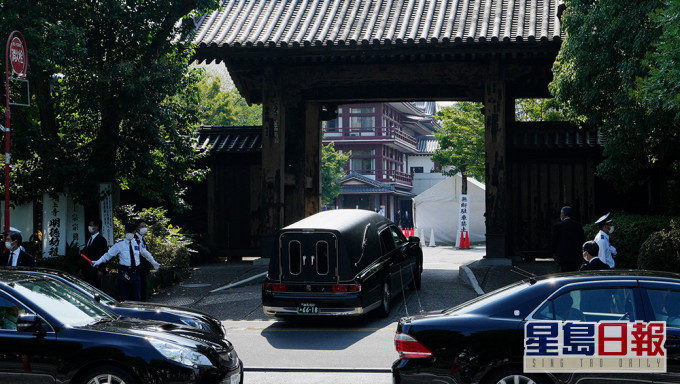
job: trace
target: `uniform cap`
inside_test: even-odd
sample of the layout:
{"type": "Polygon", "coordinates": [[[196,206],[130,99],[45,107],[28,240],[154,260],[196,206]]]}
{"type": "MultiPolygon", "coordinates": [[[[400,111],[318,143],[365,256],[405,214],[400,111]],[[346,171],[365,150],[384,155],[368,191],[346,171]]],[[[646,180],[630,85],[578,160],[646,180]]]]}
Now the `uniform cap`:
{"type": "Polygon", "coordinates": [[[609,223],[613,222],[613,219],[611,217],[611,213],[607,213],[599,218],[595,223],[595,224],[599,225],[605,223],[609,223]]]}

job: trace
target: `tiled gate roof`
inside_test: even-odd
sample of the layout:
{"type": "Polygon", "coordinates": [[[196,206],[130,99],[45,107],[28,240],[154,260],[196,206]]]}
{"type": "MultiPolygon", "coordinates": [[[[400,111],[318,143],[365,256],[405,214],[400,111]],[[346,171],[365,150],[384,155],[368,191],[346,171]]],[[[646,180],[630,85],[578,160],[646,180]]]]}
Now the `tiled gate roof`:
{"type": "Polygon", "coordinates": [[[563,36],[560,27],[559,15],[562,7],[562,0],[324,0],[225,0],[220,9],[206,16],[200,21],[195,41],[200,47],[307,47],[355,45],[372,46],[383,46],[404,44],[419,45],[457,43],[479,43],[539,41],[560,41],[563,36]]]}

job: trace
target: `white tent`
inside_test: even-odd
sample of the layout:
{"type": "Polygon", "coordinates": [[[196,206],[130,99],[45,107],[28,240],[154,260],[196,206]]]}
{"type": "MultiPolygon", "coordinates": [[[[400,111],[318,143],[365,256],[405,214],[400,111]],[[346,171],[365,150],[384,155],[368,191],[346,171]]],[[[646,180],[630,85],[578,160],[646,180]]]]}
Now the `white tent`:
{"type": "MultiPolygon", "coordinates": [[[[458,174],[447,178],[418,195],[413,199],[414,219],[414,226],[419,230],[423,230],[426,244],[429,244],[432,230],[434,229],[435,243],[454,243],[458,240],[459,208],[459,199],[461,192],[462,176],[458,174]]],[[[469,238],[471,242],[485,241],[485,235],[486,231],[484,215],[485,211],[485,185],[475,179],[468,177],[468,194],[470,202],[469,227],[469,238]]]]}

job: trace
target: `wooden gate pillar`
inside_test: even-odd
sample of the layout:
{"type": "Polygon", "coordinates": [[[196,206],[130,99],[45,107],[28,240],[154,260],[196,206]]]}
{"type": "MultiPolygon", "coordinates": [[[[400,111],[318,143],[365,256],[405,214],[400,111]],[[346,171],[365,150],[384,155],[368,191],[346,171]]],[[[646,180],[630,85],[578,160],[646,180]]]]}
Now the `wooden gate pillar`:
{"type": "Polygon", "coordinates": [[[305,147],[304,186],[304,194],[305,206],[304,213],[305,217],[318,213],[321,209],[321,162],[322,132],[320,115],[322,106],[320,103],[306,102],[305,147]]]}
{"type": "Polygon", "coordinates": [[[269,257],[274,240],[274,233],[283,226],[284,214],[283,210],[284,206],[285,148],[286,137],[285,112],[282,108],[282,88],[280,78],[271,69],[267,69],[263,81],[263,106],[262,111],[263,115],[262,136],[262,189],[261,193],[262,199],[261,253],[261,257],[269,257]]]}
{"type": "Polygon", "coordinates": [[[320,211],[321,191],[320,165],[321,161],[321,127],[319,117],[320,107],[319,103],[305,102],[285,85],[273,70],[268,70],[265,80],[263,99],[262,171],[262,200],[263,220],[261,229],[262,249],[262,257],[269,257],[274,241],[274,234],[279,229],[320,211]]]}
{"type": "Polygon", "coordinates": [[[284,226],[295,222],[320,211],[321,184],[320,179],[321,148],[321,138],[322,132],[319,118],[320,104],[312,102],[304,102],[294,95],[286,95],[284,106],[286,116],[285,125],[287,140],[285,146],[285,176],[284,199],[284,226]]]}
{"type": "Polygon", "coordinates": [[[484,99],[486,160],[485,170],[486,184],[486,249],[487,253],[484,259],[494,259],[499,262],[508,257],[507,224],[508,195],[507,166],[507,128],[508,124],[507,117],[507,85],[501,77],[498,61],[490,64],[489,76],[485,84],[484,99]]]}

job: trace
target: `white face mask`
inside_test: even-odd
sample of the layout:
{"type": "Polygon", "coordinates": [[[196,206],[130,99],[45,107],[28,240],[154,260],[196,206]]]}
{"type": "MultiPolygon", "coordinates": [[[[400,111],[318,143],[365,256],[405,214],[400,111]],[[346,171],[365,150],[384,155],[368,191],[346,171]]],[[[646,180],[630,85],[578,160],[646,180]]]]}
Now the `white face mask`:
{"type": "Polygon", "coordinates": [[[5,247],[8,249],[12,249],[12,242],[10,241],[6,241],[5,243],[5,247]]]}
{"type": "Polygon", "coordinates": [[[134,238],[134,234],[132,233],[126,233],[125,238],[128,240],[132,240],[134,238]]]}
{"type": "Polygon", "coordinates": [[[615,227],[613,226],[611,226],[610,229],[609,234],[610,232],[610,234],[614,232],[615,227]]]}
{"type": "Polygon", "coordinates": [[[88,229],[89,233],[94,233],[94,227],[92,226],[88,226],[88,229]]]}
{"type": "Polygon", "coordinates": [[[139,231],[140,235],[144,236],[147,232],[147,228],[145,227],[141,228],[139,231]]]}

